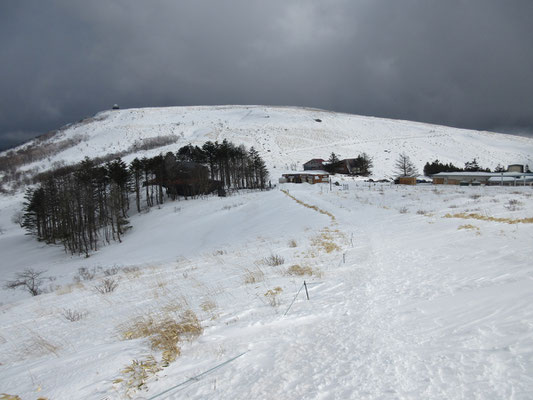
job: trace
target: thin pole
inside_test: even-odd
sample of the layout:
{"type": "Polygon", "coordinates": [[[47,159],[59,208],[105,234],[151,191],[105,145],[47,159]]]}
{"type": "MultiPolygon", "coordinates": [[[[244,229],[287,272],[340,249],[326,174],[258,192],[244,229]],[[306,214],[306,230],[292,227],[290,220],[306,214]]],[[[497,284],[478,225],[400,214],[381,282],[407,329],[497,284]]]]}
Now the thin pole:
{"type": "Polygon", "coordinates": [[[302,287],[301,285],[298,291],[294,297],[291,303],[284,314],[284,316],[286,316],[292,306],[294,302],[298,296],[301,290],[304,286],[303,284],[302,287]]]}
{"type": "Polygon", "coordinates": [[[156,398],[173,390],[190,382],[195,382],[199,380],[199,379],[212,372],[233,361],[249,352],[250,350],[247,351],[242,353],[224,362],[219,364],[212,368],[196,376],[185,381],[166,390],[149,398],[148,400],[151,400],[156,398]]]}
{"type": "Polygon", "coordinates": [[[306,293],[307,300],[309,300],[308,288],[307,287],[306,281],[304,281],[304,285],[306,293]]]}

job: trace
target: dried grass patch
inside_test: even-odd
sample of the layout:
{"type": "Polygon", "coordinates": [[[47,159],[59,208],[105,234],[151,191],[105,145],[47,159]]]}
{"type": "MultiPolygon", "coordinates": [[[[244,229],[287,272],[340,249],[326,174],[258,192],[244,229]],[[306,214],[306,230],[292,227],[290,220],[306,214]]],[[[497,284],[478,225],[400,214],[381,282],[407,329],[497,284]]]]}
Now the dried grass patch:
{"type": "Polygon", "coordinates": [[[326,228],[317,236],[311,239],[311,244],[316,247],[323,250],[327,253],[330,253],[334,251],[339,251],[340,247],[334,242],[334,238],[331,232],[326,228]]]}
{"type": "Polygon", "coordinates": [[[216,320],[219,316],[219,315],[216,311],[218,307],[216,303],[212,300],[207,299],[209,300],[206,300],[200,305],[202,310],[209,315],[209,316],[211,320],[216,320]]]}
{"type": "Polygon", "coordinates": [[[285,262],[284,258],[282,256],[273,254],[269,256],[264,258],[262,261],[263,261],[263,264],[265,264],[269,266],[276,266],[283,265],[285,262]]]}
{"type": "Polygon", "coordinates": [[[476,231],[477,234],[480,234],[479,229],[480,231],[480,228],[474,225],[468,224],[464,224],[466,225],[462,225],[457,228],[459,230],[469,230],[476,231]]]}
{"type": "Polygon", "coordinates": [[[131,324],[122,330],[122,335],[123,339],[128,340],[142,338],[148,338],[150,342],[152,350],[157,351],[162,351],[162,360],[167,365],[175,360],[180,354],[180,350],[179,343],[184,340],[190,340],[200,335],[203,331],[197,316],[190,310],[186,310],[180,316],[178,321],[169,316],[164,316],[160,319],[156,319],[151,316],[138,318],[131,324]]]}
{"type": "Polygon", "coordinates": [[[38,357],[52,354],[57,357],[59,356],[58,353],[61,348],[61,346],[50,341],[46,339],[37,333],[32,331],[32,336],[28,341],[24,342],[23,346],[22,355],[24,358],[33,356],[38,357]]]}
{"type": "Polygon", "coordinates": [[[471,214],[463,213],[451,214],[447,213],[443,218],[450,218],[473,219],[486,221],[506,223],[510,224],[527,223],[533,223],[533,217],[531,218],[514,219],[510,218],[502,218],[498,217],[486,216],[475,213],[469,213],[471,214]]]}
{"type": "Polygon", "coordinates": [[[80,282],[75,282],[77,283],[72,283],[61,286],[55,291],[56,295],[63,295],[71,293],[74,289],[80,289],[78,290],[85,289],[84,283],[80,282]]]}
{"type": "Polygon", "coordinates": [[[246,270],[244,277],[244,283],[247,284],[253,284],[258,283],[264,281],[264,272],[260,269],[258,269],[254,271],[247,269],[246,270]]]}
{"type": "Polygon", "coordinates": [[[122,271],[128,278],[133,279],[138,278],[143,275],[143,273],[138,266],[134,266],[130,267],[124,267],[123,266],[122,271]]]}
{"type": "Polygon", "coordinates": [[[302,266],[295,264],[297,265],[293,265],[287,269],[287,274],[292,275],[301,276],[308,275],[310,276],[314,274],[314,272],[312,268],[308,266],[302,266]]]}
{"type": "Polygon", "coordinates": [[[279,306],[280,302],[278,297],[281,292],[282,292],[282,288],[278,286],[274,288],[267,291],[264,295],[268,300],[270,305],[273,307],[279,306]]]}
{"type": "Polygon", "coordinates": [[[171,301],[162,308],[165,313],[169,314],[173,313],[177,313],[181,312],[184,308],[184,306],[180,303],[173,301],[171,301]]]}
{"type": "Polygon", "coordinates": [[[158,373],[162,369],[153,356],[149,356],[144,360],[133,360],[132,363],[123,369],[122,373],[126,376],[125,379],[119,378],[113,381],[114,384],[122,383],[125,388],[126,395],[131,398],[137,390],[147,389],[147,381],[158,373]]]}
{"type": "Polygon", "coordinates": [[[22,398],[17,395],[12,395],[5,393],[1,393],[0,396],[0,400],[22,400],[22,398]]]}

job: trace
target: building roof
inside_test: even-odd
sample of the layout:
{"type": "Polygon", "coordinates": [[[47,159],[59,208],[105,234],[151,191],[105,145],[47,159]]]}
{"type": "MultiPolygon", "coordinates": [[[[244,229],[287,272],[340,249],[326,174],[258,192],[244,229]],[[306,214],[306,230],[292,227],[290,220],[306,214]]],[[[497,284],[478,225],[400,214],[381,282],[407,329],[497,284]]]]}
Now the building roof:
{"type": "Polygon", "coordinates": [[[532,176],[528,176],[527,174],[520,174],[522,175],[517,177],[505,176],[495,176],[488,178],[489,182],[502,182],[500,181],[508,182],[512,182],[516,181],[521,182],[524,180],[527,182],[533,181],[533,174],[529,174],[532,176]]]}
{"type": "Polygon", "coordinates": [[[325,171],[319,170],[309,170],[311,171],[294,172],[284,173],[283,176],[288,175],[330,175],[330,173],[325,171]]]}
{"type": "Polygon", "coordinates": [[[316,158],[314,159],[312,159],[304,163],[305,164],[312,162],[323,162],[326,160],[316,158]]]}
{"type": "Polygon", "coordinates": [[[505,177],[514,177],[533,176],[533,173],[509,172],[480,172],[474,171],[472,172],[466,171],[464,172],[442,172],[431,175],[434,177],[458,177],[456,178],[465,177],[500,177],[498,178],[505,177]]]}

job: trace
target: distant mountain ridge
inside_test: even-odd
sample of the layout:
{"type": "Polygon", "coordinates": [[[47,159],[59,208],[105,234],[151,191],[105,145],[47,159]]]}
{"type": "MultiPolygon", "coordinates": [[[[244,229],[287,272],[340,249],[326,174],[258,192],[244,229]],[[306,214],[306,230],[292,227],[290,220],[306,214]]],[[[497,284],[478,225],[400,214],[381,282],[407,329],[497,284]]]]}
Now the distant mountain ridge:
{"type": "Polygon", "coordinates": [[[533,167],[533,138],[479,131],[468,130],[401,120],[395,120],[347,114],[308,108],[265,106],[193,106],[188,107],[142,108],[103,111],[90,118],[66,126],[53,133],[32,140],[0,155],[33,148],[40,156],[22,165],[21,170],[45,171],[58,165],[76,163],[86,157],[100,157],[116,154],[128,162],[135,157],[152,156],[162,152],[174,151],[186,144],[200,145],[209,140],[216,141],[228,140],[234,143],[256,148],[264,159],[274,179],[287,170],[302,170],[302,164],[312,158],[328,158],[333,151],[341,158],[349,158],[365,152],[374,159],[373,177],[392,177],[395,160],[402,151],[408,155],[421,172],[425,163],[437,159],[460,166],[476,157],[481,167],[495,168],[497,164],[527,164],[533,167]]]}

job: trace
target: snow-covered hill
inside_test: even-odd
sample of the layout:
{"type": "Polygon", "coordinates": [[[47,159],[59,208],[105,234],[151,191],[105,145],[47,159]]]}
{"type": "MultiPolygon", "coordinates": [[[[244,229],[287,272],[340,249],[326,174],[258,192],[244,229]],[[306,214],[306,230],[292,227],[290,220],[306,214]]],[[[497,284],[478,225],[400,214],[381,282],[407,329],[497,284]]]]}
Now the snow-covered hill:
{"type": "MultiPolygon", "coordinates": [[[[35,168],[46,169],[57,162],[75,163],[87,156],[92,157],[129,150],[134,152],[124,157],[127,162],[137,155],[154,155],[162,152],[173,151],[186,144],[200,145],[209,140],[213,141],[227,139],[237,144],[255,147],[264,158],[274,178],[289,169],[302,169],[302,163],[312,158],[328,158],[332,151],[342,158],[354,157],[364,151],[374,159],[374,177],[392,176],[395,162],[399,153],[406,152],[421,171],[425,163],[437,159],[460,166],[476,157],[481,166],[493,168],[499,163],[504,166],[515,163],[533,165],[533,139],[509,135],[460,129],[420,123],[344,114],[315,109],[257,106],[207,106],[202,107],[176,107],[115,110],[102,112],[93,117],[60,130],[56,135],[42,142],[64,143],[71,138],[76,144],[37,162],[26,165],[25,169],[35,168]],[[176,143],[143,152],[134,151],[135,146],[142,147],[142,142],[156,137],[163,137],[176,143]]],[[[33,144],[29,142],[19,148],[33,144]]]]}
{"type": "MultiPolygon", "coordinates": [[[[61,246],[46,245],[25,234],[13,217],[22,207],[23,190],[0,197],[0,398],[13,399],[261,399],[533,399],[533,203],[532,187],[405,186],[364,182],[353,177],[335,177],[343,186],[282,184],[270,191],[245,191],[226,198],[215,197],[171,202],[130,214],[131,229],[118,241],[104,246],[87,258],[67,255],[61,246]],[[3,285],[28,268],[43,272],[45,293],[32,297],[27,290],[8,290],[3,285]],[[176,343],[181,351],[176,360],[168,363],[168,352],[176,343]],[[106,279],[114,287],[105,292],[106,279]]],[[[183,144],[225,139],[259,149],[275,177],[313,157],[326,157],[332,151],[345,158],[366,152],[375,159],[374,177],[390,176],[398,153],[405,152],[421,167],[435,158],[458,165],[475,157],[483,167],[516,163],[533,164],[533,139],[305,109],[249,106],[111,110],[22,146],[18,150],[40,144],[47,156],[21,167],[41,171],[61,164],[128,151],[124,160],[176,150],[183,144]],[[141,151],[144,142],[157,137],[172,144],[141,151]]]]}

